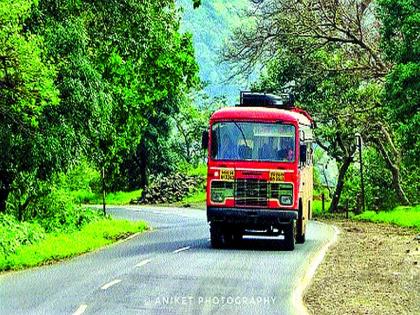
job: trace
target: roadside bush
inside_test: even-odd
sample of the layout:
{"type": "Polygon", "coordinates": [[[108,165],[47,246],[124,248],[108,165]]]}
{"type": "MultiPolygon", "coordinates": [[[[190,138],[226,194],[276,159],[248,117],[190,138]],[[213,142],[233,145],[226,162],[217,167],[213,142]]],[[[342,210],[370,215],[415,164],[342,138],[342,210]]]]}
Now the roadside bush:
{"type": "Polygon", "coordinates": [[[409,207],[400,206],[388,211],[382,211],[378,212],[372,211],[367,211],[361,214],[354,217],[355,220],[363,221],[378,222],[388,223],[400,226],[409,227],[414,227],[420,230],[420,204],[415,206],[409,207]]]}
{"type": "Polygon", "coordinates": [[[37,223],[21,222],[17,221],[12,215],[4,214],[0,214],[0,261],[4,258],[15,252],[17,248],[24,245],[28,245],[33,244],[45,238],[46,234],[42,226],[37,223]]]}
{"type": "Polygon", "coordinates": [[[67,191],[60,189],[53,191],[45,197],[41,198],[39,202],[34,206],[35,208],[32,212],[38,213],[34,219],[38,221],[45,229],[48,232],[63,230],[74,230],[79,229],[84,225],[90,222],[98,219],[102,216],[101,213],[93,210],[83,208],[82,206],[76,204],[71,196],[67,191]]]}
{"type": "Polygon", "coordinates": [[[84,191],[87,193],[99,192],[101,187],[100,180],[101,182],[100,174],[95,168],[86,161],[82,160],[78,165],[73,168],[68,172],[59,174],[56,183],[58,187],[64,190],[71,191],[84,191]]]}

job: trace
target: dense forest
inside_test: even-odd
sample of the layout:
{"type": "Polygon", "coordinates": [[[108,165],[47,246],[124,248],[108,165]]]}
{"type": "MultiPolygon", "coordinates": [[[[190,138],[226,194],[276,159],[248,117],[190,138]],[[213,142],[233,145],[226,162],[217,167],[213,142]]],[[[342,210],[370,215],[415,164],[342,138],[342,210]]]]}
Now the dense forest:
{"type": "Polygon", "coordinates": [[[190,35],[179,33],[179,14],[173,1],[150,2],[124,1],[100,1],[93,4],[89,1],[2,1],[0,16],[2,27],[0,35],[1,48],[1,141],[2,159],[0,163],[0,211],[4,212],[8,201],[8,208],[22,219],[35,214],[38,210],[27,210],[36,206],[49,193],[52,182],[57,181],[57,175],[75,167],[82,161],[95,168],[104,171],[110,183],[109,189],[131,188],[129,183],[121,184],[117,174],[124,170],[124,164],[135,162],[143,169],[147,169],[149,164],[157,171],[164,171],[167,165],[161,161],[161,154],[166,154],[169,134],[171,130],[169,118],[180,112],[181,102],[186,94],[199,85],[198,67],[196,63],[190,35]]]}
{"type": "Polygon", "coordinates": [[[99,191],[129,191],[145,187],[153,176],[197,168],[204,162],[204,152],[200,150],[200,131],[205,129],[211,111],[227,104],[224,95],[252,80],[254,90],[273,92],[293,92],[298,104],[312,114],[317,123],[316,135],[318,156],[334,160],[339,168],[336,186],[325,185],[322,167],[318,168],[315,180],[317,193],[324,192],[331,198],[331,212],[346,207],[357,212],[361,210],[357,137],[363,142],[363,160],[367,209],[390,209],[398,205],[418,204],[420,197],[420,164],[419,114],[420,94],[420,23],[418,3],[414,0],[342,1],[213,1],[193,1],[77,0],[0,0],[0,213],[21,221],[38,221],[46,229],[59,229],[66,224],[79,227],[87,213],[82,211],[72,193],[79,190],[99,191]],[[231,76],[229,85],[224,81],[231,76]]]}

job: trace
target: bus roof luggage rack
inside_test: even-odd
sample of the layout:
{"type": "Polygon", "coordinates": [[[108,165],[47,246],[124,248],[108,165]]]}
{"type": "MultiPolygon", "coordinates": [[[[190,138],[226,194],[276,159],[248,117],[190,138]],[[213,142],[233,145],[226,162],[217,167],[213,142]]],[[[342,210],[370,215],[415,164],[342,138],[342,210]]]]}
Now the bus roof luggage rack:
{"type": "Polygon", "coordinates": [[[277,95],[264,93],[256,92],[241,91],[240,96],[240,104],[237,106],[243,106],[245,107],[250,106],[263,107],[286,108],[294,108],[294,94],[283,94],[277,95]]]}

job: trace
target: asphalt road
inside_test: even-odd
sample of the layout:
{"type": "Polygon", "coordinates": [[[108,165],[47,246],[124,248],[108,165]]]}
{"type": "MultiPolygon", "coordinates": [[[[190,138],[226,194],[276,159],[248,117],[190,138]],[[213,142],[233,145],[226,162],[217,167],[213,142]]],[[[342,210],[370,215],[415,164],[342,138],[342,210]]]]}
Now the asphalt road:
{"type": "Polygon", "coordinates": [[[65,262],[24,271],[6,274],[0,277],[0,314],[275,314],[296,314],[292,302],[292,293],[303,274],[308,262],[333,235],[334,231],[331,227],[312,221],[308,227],[306,244],[296,245],[296,249],[292,252],[282,250],[280,240],[244,239],[236,248],[217,250],[210,248],[209,234],[204,211],[200,210],[167,208],[111,208],[115,217],[148,221],[155,230],[134,237],[128,240],[65,262]]]}

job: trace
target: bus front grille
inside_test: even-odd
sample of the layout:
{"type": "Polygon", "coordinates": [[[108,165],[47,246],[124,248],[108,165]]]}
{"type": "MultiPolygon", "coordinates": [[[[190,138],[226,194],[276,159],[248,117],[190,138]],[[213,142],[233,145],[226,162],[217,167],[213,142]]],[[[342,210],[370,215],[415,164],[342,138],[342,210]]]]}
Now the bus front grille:
{"type": "Polygon", "coordinates": [[[235,198],[235,202],[237,206],[250,206],[267,207],[267,195],[268,197],[267,181],[263,180],[253,179],[239,179],[236,181],[235,198]]]}

